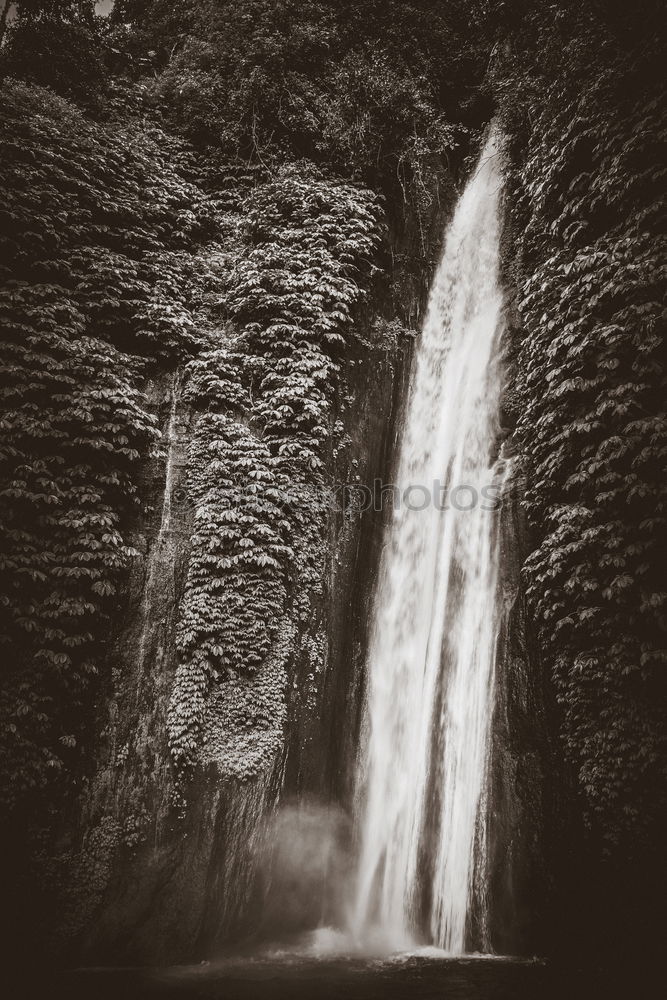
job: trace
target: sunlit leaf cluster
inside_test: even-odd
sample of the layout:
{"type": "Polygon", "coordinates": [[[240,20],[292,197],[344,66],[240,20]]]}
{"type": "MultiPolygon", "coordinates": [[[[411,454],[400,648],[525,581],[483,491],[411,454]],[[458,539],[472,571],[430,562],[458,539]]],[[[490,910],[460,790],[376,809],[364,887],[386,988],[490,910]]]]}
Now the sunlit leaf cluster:
{"type": "MultiPolygon", "coordinates": [[[[169,714],[170,744],[175,761],[182,768],[197,762],[206,701],[218,685],[254,676],[267,657],[296,589],[302,594],[317,585],[322,568],[325,515],[302,488],[324,480],[327,449],[332,446],[332,405],[337,389],[339,367],[333,354],[343,343],[373,271],[372,258],[381,232],[378,202],[366,189],[323,178],[312,167],[286,167],[278,178],[257,188],[244,208],[243,243],[227,284],[223,305],[234,323],[225,341],[189,363],[186,397],[200,411],[190,455],[190,494],[194,509],[192,552],[177,634],[181,658],[169,714]]],[[[269,686],[278,719],[282,694],[273,682],[269,686]]]]}

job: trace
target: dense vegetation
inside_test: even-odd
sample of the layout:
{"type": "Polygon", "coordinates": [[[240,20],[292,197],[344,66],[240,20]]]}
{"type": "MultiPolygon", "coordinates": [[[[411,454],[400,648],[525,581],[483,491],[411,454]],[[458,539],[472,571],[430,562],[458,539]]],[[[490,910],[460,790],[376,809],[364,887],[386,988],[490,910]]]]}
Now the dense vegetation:
{"type": "Polygon", "coordinates": [[[3,748],[13,763],[2,771],[3,800],[12,806],[50,781],[74,761],[86,690],[99,669],[108,614],[113,609],[119,573],[135,554],[126,544],[124,528],[136,502],[138,470],[158,435],[155,414],[148,411],[144,389],[150,361],[160,357],[168,367],[195,341],[192,309],[208,279],[208,264],[196,254],[215,226],[202,194],[178,172],[181,147],[164,133],[126,115],[120,123],[95,125],[65,100],[33,86],[7,81],[3,93],[2,179],[5,196],[2,214],[3,288],[0,295],[3,323],[2,368],[3,417],[1,514],[3,526],[3,656],[6,662],[3,707],[3,748]]]}
{"type": "MultiPolygon", "coordinates": [[[[330,417],[338,387],[338,359],[370,280],[383,229],[382,194],[393,226],[403,226],[407,205],[422,225],[437,191],[426,165],[464,140],[468,126],[446,114],[442,97],[469,96],[480,57],[463,40],[468,21],[458,5],[426,26],[417,6],[272,3],[117,3],[110,18],[98,18],[87,0],[40,3],[19,3],[5,34],[1,63],[4,102],[2,180],[8,193],[3,232],[7,263],[6,423],[3,521],[7,528],[3,605],[10,672],[4,703],[6,802],[13,807],[53,801],[43,792],[79,769],[84,725],[104,661],[105,642],[133,553],[126,536],[137,512],[139,475],[158,436],[158,416],[147,403],[148,380],[179,365],[184,396],[201,415],[193,442],[189,495],[195,514],[192,557],[177,631],[181,659],[169,717],[170,746],[179,770],[195,764],[207,690],[260,667],[290,602],[320,586],[324,520],[302,503],[279,499],[287,484],[321,482],[341,429],[330,417]],[[225,490],[244,485],[250,476],[259,495],[245,498],[241,514],[225,505],[225,490]]],[[[418,252],[425,262],[433,249],[423,237],[418,252]]]]}
{"type": "Polygon", "coordinates": [[[529,488],[525,502],[538,545],[525,564],[528,593],[561,706],[564,747],[575,768],[589,823],[609,854],[639,857],[659,842],[658,829],[665,812],[666,600],[660,557],[666,515],[664,474],[667,445],[664,357],[665,217],[661,197],[665,176],[659,148],[665,137],[664,102],[657,87],[664,50],[646,9],[643,22],[625,12],[602,19],[599,12],[534,18],[530,46],[517,44],[518,54],[496,71],[511,158],[512,277],[517,283],[521,327],[517,387],[518,440],[526,459],[529,488]]]}
{"type": "Polygon", "coordinates": [[[225,300],[238,332],[228,343],[203,353],[188,369],[188,399],[206,411],[199,422],[193,444],[191,491],[196,513],[189,576],[181,611],[179,642],[182,660],[177,676],[169,723],[172,752],[179,767],[195,764],[206,690],[211,681],[255,673],[267,657],[283,616],[288,595],[315,588],[323,571],[324,513],[297,491],[324,482],[326,453],[335,434],[330,408],[337,388],[337,366],[330,349],[345,343],[343,336],[366,283],[379,233],[377,201],[369,191],[339,182],[327,181],[311,169],[291,167],[252,192],[241,232],[242,242],[225,300]]]}
{"type": "Polygon", "coordinates": [[[29,1],[5,30],[0,63],[2,118],[2,395],[3,654],[7,663],[2,715],[6,760],[0,785],[7,807],[25,806],[80,766],[79,746],[123,576],[133,556],[126,534],[138,507],[138,475],[158,437],[158,417],[147,402],[147,379],[179,367],[185,398],[199,415],[192,444],[189,491],[195,519],[190,566],[178,625],[179,668],[169,714],[170,746],[176,770],[188,774],[198,761],[206,700],[213,689],[233,691],[236,677],[259,677],[253,725],[266,730],[279,710],[280,684],[260,671],[285,619],[319,584],[324,542],[322,515],[284,500],[286,483],[321,483],[340,432],[332,417],[340,390],[339,367],[360,309],[382,267],[387,316],[400,312],[401,266],[389,253],[411,224],[422,237],[411,245],[410,268],[427,270],[433,250],[426,237],[445,167],[458,170],[483,126],[495,112],[507,138],[506,277],[518,300],[510,347],[515,375],[508,395],[527,477],[532,550],[524,566],[529,605],[557,697],[562,745],[573,769],[594,852],[623,862],[655,858],[665,806],[665,597],[659,554],[665,524],[664,243],[659,146],[665,127],[659,4],[487,2],[256,0],[117,0],[110,18],[96,17],[90,0],[29,1]],[[246,488],[240,511],[228,499],[246,488]]]}

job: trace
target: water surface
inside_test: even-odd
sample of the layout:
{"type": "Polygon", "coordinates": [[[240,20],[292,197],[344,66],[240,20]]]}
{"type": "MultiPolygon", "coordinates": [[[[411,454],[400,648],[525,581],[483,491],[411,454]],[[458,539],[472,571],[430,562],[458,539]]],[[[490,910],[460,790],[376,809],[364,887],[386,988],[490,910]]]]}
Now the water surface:
{"type": "Polygon", "coordinates": [[[44,997],[67,997],[73,1000],[158,1000],[162,998],[209,998],[219,1000],[404,1000],[540,1000],[593,1000],[628,995],[614,990],[613,984],[593,972],[560,968],[542,961],[492,957],[443,958],[424,953],[373,960],[335,956],[321,957],[275,953],[253,958],[231,958],[199,965],[150,970],[104,969],[76,970],[54,976],[44,997]]]}

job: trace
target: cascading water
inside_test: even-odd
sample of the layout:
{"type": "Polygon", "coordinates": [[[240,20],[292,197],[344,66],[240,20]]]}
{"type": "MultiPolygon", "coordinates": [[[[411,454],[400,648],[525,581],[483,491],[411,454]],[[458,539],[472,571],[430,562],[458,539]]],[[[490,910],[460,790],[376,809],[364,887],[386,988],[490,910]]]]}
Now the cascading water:
{"type": "Polygon", "coordinates": [[[387,947],[400,948],[425,939],[455,955],[466,952],[471,911],[483,909],[485,823],[484,806],[493,697],[496,633],[497,513],[505,463],[496,461],[501,389],[500,341],[502,329],[502,297],[498,276],[500,172],[496,138],[492,135],[457,207],[431,291],[427,315],[417,349],[400,448],[397,479],[400,497],[383,553],[369,651],[363,757],[358,782],[356,811],[359,830],[359,865],[351,929],[357,941],[380,938],[387,947]]]}

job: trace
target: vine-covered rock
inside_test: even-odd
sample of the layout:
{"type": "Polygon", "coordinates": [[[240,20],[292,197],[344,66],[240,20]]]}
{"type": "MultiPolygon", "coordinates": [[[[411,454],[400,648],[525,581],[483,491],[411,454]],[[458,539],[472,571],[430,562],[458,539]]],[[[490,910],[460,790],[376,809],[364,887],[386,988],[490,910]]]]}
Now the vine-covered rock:
{"type": "Polygon", "coordinates": [[[667,511],[664,478],[667,438],[664,359],[665,290],[663,189],[665,172],[657,149],[665,136],[664,102],[655,95],[659,46],[647,39],[641,50],[620,50],[611,32],[601,37],[597,21],[568,28],[543,25],[542,47],[553,53],[542,75],[510,76],[524,102],[504,102],[502,111],[509,134],[513,248],[510,265],[519,282],[519,310],[523,328],[515,390],[519,441],[526,459],[529,487],[525,501],[536,544],[525,566],[529,600],[539,628],[543,653],[551,668],[561,709],[564,746],[577,774],[589,822],[610,850],[638,856],[654,841],[666,771],[664,718],[667,617],[661,549],[667,511]],[[564,56],[553,48],[553,34],[571,29],[577,40],[564,56]]]}
{"type": "Polygon", "coordinates": [[[156,129],[129,117],[102,126],[47,90],[7,81],[2,92],[0,169],[4,198],[0,213],[2,350],[2,422],[0,516],[3,529],[1,598],[3,657],[7,665],[2,705],[3,729],[2,796],[12,807],[75,766],[91,681],[104,661],[105,635],[115,608],[119,577],[136,554],[126,541],[129,519],[138,502],[137,483],[140,469],[159,434],[143,388],[157,356],[168,366],[197,348],[202,335],[192,318],[212,280],[207,261],[197,253],[218,225],[204,195],[177,170],[188,165],[183,147],[156,129]]]}
{"type": "MultiPolygon", "coordinates": [[[[218,724],[224,729],[234,690],[237,716],[250,691],[261,701],[273,724],[284,716],[284,687],[273,679],[262,696],[267,657],[297,591],[304,597],[322,572],[325,512],[310,489],[325,482],[325,459],[335,433],[332,417],[339,367],[332,353],[344,340],[373,271],[372,257],[381,235],[379,202],[369,190],[334,180],[326,180],[309,164],[284,167],[279,177],[256,188],[246,206],[240,246],[221,306],[233,320],[232,328],[220,334],[222,342],[189,364],[186,396],[201,413],[191,448],[189,490],[195,513],[191,560],[180,615],[178,640],[181,657],[169,714],[170,747],[178,768],[196,765],[207,702],[221,686],[228,685],[218,724]]],[[[240,773],[253,773],[247,760],[240,773]]]]}

